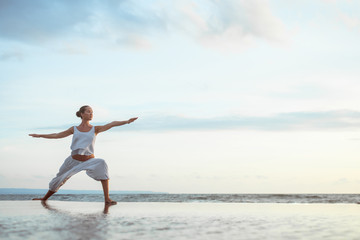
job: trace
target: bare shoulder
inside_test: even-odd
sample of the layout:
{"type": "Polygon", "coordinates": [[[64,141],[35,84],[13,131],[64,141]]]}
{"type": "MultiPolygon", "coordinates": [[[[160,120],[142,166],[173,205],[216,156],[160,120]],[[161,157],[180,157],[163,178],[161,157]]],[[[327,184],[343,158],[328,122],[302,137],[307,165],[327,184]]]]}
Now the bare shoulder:
{"type": "Polygon", "coordinates": [[[65,131],[72,134],[74,133],[74,126],[70,127],[70,128],[65,131]]]}
{"type": "Polygon", "coordinates": [[[64,131],[59,133],[59,134],[61,137],[65,137],[70,135],[74,133],[74,127],[70,127],[70,128],[64,131]]]}
{"type": "Polygon", "coordinates": [[[100,125],[98,126],[93,127],[95,128],[95,134],[97,134],[103,131],[104,126],[100,125]]]}

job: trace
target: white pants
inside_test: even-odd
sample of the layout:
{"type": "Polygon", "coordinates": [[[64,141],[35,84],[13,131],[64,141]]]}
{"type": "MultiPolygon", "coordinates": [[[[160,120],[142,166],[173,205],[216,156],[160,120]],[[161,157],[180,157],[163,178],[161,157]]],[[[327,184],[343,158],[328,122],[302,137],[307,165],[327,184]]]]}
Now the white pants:
{"type": "Polygon", "coordinates": [[[105,180],[109,179],[108,172],[108,167],[104,159],[97,158],[93,158],[86,161],[82,161],[74,160],[70,155],[64,162],[60,168],[55,178],[52,179],[49,184],[49,190],[54,191],[52,192],[57,192],[60,187],[72,176],[81,171],[86,170],[87,175],[94,179],[98,181],[105,180]]]}

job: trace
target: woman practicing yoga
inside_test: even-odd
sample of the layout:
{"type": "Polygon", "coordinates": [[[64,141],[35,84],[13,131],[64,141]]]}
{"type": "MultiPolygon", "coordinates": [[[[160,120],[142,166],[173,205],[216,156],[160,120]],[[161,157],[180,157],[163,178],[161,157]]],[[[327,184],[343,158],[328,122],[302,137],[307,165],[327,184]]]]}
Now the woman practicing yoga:
{"type": "Polygon", "coordinates": [[[65,160],[55,178],[52,179],[49,184],[49,190],[43,198],[35,198],[32,200],[39,200],[46,201],[51,196],[58,191],[58,190],[70,177],[83,170],[86,170],[87,175],[96,180],[101,181],[103,189],[105,204],[115,204],[117,203],[109,198],[109,183],[108,168],[106,162],[102,159],[94,157],[94,146],[96,135],[100,133],[108,130],[113,127],[119,126],[130,123],[136,120],[138,118],[132,118],[126,121],[114,121],[108,124],[101,126],[92,126],[90,123],[93,117],[93,109],[89,106],[82,106],[76,115],[82,119],[81,125],[72,127],[65,131],[59,133],[47,134],[30,134],[28,135],[37,138],[47,138],[52,139],[63,138],[73,134],[71,149],[72,151],[70,156],[65,160]]]}

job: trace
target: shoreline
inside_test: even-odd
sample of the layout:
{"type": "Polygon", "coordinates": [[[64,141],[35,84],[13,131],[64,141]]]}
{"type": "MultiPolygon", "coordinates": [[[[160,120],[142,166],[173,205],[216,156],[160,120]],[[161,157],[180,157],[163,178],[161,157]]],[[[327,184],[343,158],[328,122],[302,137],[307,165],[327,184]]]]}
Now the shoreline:
{"type": "MultiPolygon", "coordinates": [[[[284,194],[281,195],[277,194],[110,194],[112,199],[118,202],[167,202],[197,202],[204,203],[208,202],[213,203],[269,203],[304,204],[308,203],[313,204],[336,204],[340,203],[351,204],[360,204],[360,194],[292,194],[294,195],[284,194]]],[[[97,202],[103,202],[103,194],[66,194],[58,193],[50,198],[50,200],[63,201],[97,202]]],[[[29,200],[43,196],[44,194],[0,194],[0,201],[18,201],[29,200]]]]}
{"type": "Polygon", "coordinates": [[[46,205],[36,201],[28,201],[0,201],[0,239],[7,239],[98,239],[114,240],[123,239],[165,240],[170,239],[176,240],[191,239],[199,240],[204,239],[225,239],[229,240],[248,239],[337,239],[356,239],[360,234],[360,204],[315,204],[259,203],[233,203],[189,202],[178,203],[172,202],[121,202],[116,205],[106,207],[103,202],[84,202],[48,200],[46,205]]]}
{"type": "MultiPolygon", "coordinates": [[[[206,202],[118,202],[117,205],[110,206],[110,210],[115,214],[135,214],[140,212],[157,214],[165,209],[170,213],[180,213],[193,215],[197,213],[212,213],[235,214],[257,212],[261,211],[268,212],[287,212],[285,211],[298,212],[319,213],[325,210],[328,210],[344,213],[351,213],[360,216],[360,204],[356,203],[256,203],[206,202]]],[[[37,213],[46,214],[47,210],[64,210],[68,212],[85,212],[102,210],[105,202],[68,201],[48,200],[44,205],[41,201],[35,200],[17,200],[15,201],[0,201],[0,218],[5,216],[13,211],[10,215],[18,214],[20,215],[26,212],[30,214],[35,214],[37,213]]]]}

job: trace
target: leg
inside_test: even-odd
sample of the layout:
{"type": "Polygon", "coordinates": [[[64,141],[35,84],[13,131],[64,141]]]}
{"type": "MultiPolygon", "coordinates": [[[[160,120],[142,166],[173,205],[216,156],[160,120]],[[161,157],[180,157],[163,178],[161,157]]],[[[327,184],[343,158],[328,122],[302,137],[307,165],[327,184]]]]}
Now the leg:
{"type": "Polygon", "coordinates": [[[116,201],[111,200],[109,196],[109,184],[108,167],[106,163],[103,159],[97,158],[92,158],[94,159],[87,160],[86,163],[86,171],[87,175],[94,179],[98,181],[101,181],[104,194],[105,205],[106,204],[113,205],[117,204],[116,201]]]}
{"type": "Polygon", "coordinates": [[[104,195],[105,204],[109,205],[113,205],[117,204],[117,202],[110,199],[109,194],[109,179],[105,180],[101,180],[102,185],[103,189],[104,195]]]}
{"type": "Polygon", "coordinates": [[[72,176],[81,171],[85,169],[82,168],[81,162],[79,161],[74,160],[70,155],[64,162],[60,168],[55,178],[52,179],[49,184],[49,190],[53,192],[57,192],[60,187],[72,176]]]}
{"type": "Polygon", "coordinates": [[[49,190],[43,198],[35,198],[31,200],[38,200],[45,201],[55,193],[55,192],[49,190]]]}
{"type": "Polygon", "coordinates": [[[49,190],[45,195],[44,197],[40,198],[35,198],[32,200],[40,200],[44,202],[45,201],[55,193],[56,193],[59,188],[73,175],[82,170],[81,167],[79,170],[77,167],[80,163],[74,160],[70,157],[66,158],[55,178],[52,179],[49,184],[49,190]]]}

